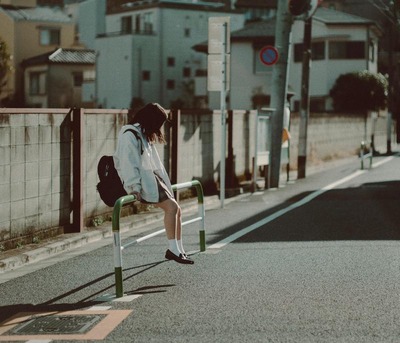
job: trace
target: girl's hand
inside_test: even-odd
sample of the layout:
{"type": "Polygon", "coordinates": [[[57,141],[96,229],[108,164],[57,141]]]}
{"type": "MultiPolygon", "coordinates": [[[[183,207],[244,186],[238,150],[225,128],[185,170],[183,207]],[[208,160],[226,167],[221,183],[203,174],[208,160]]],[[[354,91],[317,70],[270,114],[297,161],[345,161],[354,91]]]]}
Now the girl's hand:
{"type": "Polygon", "coordinates": [[[137,201],[141,201],[142,197],[141,198],[140,192],[139,192],[133,191],[135,192],[130,193],[136,197],[137,201]]]}

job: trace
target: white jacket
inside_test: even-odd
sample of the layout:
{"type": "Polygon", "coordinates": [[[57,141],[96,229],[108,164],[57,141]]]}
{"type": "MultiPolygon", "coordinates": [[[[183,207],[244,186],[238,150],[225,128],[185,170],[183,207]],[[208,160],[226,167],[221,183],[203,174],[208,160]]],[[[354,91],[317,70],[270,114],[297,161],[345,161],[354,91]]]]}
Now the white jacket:
{"type": "Polygon", "coordinates": [[[158,202],[159,198],[157,182],[154,173],[160,176],[172,193],[171,183],[167,173],[160,159],[154,144],[150,144],[142,133],[138,123],[133,125],[127,125],[123,126],[119,133],[116,151],[113,156],[115,167],[123,183],[125,191],[129,194],[135,191],[140,193],[143,199],[149,202],[158,202]],[[131,132],[124,132],[130,128],[138,132],[142,142],[138,141],[135,135],[131,132]],[[143,145],[143,154],[141,154],[141,148],[143,145]]]}

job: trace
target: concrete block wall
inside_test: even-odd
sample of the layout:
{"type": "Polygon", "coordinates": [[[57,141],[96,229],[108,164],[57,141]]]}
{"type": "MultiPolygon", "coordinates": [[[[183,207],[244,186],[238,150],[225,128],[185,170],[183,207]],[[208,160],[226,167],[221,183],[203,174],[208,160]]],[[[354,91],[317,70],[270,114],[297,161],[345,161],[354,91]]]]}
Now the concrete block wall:
{"type": "Polygon", "coordinates": [[[68,110],[60,110],[48,111],[44,113],[22,110],[18,113],[0,113],[0,148],[1,152],[0,167],[0,191],[2,195],[0,199],[0,242],[12,239],[12,238],[50,228],[56,228],[69,224],[71,187],[70,176],[70,163],[71,153],[69,141],[71,134],[68,116],[68,110]]]}
{"type": "MultiPolygon", "coordinates": [[[[372,130],[372,123],[370,117],[365,123],[365,118],[354,116],[323,114],[312,114],[309,119],[307,146],[307,163],[314,165],[337,158],[343,157],[356,156],[359,152],[361,141],[365,140],[366,133],[366,141],[370,143],[372,130]]],[[[291,117],[290,132],[291,136],[290,159],[290,167],[296,170],[297,166],[299,131],[299,117],[296,113],[291,117]]],[[[382,152],[386,152],[386,148],[387,134],[386,135],[387,120],[386,116],[381,116],[376,119],[375,132],[375,147],[382,152]]],[[[394,134],[391,142],[395,142],[394,134]]]]}
{"type": "MultiPolygon", "coordinates": [[[[73,193],[72,184],[74,171],[73,160],[73,137],[71,115],[68,109],[0,109],[0,243],[25,235],[33,235],[49,231],[62,232],[63,228],[71,224],[74,209],[71,203],[73,193]]],[[[218,184],[221,150],[221,116],[219,112],[199,113],[182,111],[179,127],[178,144],[178,183],[198,179],[205,184],[218,184]]],[[[84,225],[88,224],[91,218],[111,212],[111,208],[104,205],[97,193],[97,162],[102,155],[112,155],[116,146],[118,132],[127,121],[127,110],[104,110],[85,110],[83,129],[84,144],[83,151],[83,175],[84,225]]],[[[363,118],[327,115],[312,115],[309,120],[308,135],[308,164],[315,164],[334,158],[356,155],[361,142],[364,138],[365,122],[363,118]]],[[[239,178],[252,172],[255,141],[255,111],[234,111],[232,118],[232,153],[234,157],[234,174],[239,178]]],[[[297,169],[298,132],[299,118],[293,113],[291,123],[291,169],[297,169]]],[[[386,145],[386,117],[379,117],[376,124],[375,139],[376,147],[385,153],[386,145]]],[[[168,146],[156,145],[160,158],[167,164],[169,157],[168,146]]],[[[367,137],[370,138],[371,124],[369,119],[367,127],[367,137]]]]}

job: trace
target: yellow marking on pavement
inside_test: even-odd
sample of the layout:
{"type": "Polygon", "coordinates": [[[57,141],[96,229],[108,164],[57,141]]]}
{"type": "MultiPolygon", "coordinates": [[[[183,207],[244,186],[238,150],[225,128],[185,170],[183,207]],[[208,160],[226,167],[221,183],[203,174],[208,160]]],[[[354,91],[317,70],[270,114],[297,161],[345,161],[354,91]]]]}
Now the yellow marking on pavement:
{"type": "Polygon", "coordinates": [[[106,311],[82,310],[80,311],[40,312],[21,312],[8,319],[0,324],[0,341],[4,341],[9,342],[13,341],[46,340],[65,340],[69,341],[74,340],[102,340],[106,338],[108,334],[116,328],[133,310],[114,310],[106,311]],[[106,316],[91,329],[87,333],[81,334],[31,334],[27,335],[9,334],[11,330],[17,326],[40,316],[69,316],[92,315],[95,314],[106,316]]]}

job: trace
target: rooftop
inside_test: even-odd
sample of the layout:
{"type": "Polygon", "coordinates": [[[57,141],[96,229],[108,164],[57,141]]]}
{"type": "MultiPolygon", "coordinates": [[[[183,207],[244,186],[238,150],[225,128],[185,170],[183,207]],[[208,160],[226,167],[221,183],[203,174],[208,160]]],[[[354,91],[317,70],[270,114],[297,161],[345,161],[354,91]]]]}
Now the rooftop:
{"type": "Polygon", "coordinates": [[[24,60],[23,63],[24,66],[32,65],[47,64],[95,64],[96,57],[96,53],[94,50],[86,49],[68,49],[58,48],[56,50],[24,60]]]}
{"type": "Polygon", "coordinates": [[[0,7],[0,11],[5,12],[8,16],[16,21],[34,21],[47,22],[68,23],[72,22],[71,18],[66,14],[58,7],[46,7],[26,8],[22,9],[14,8],[0,7]]]}

